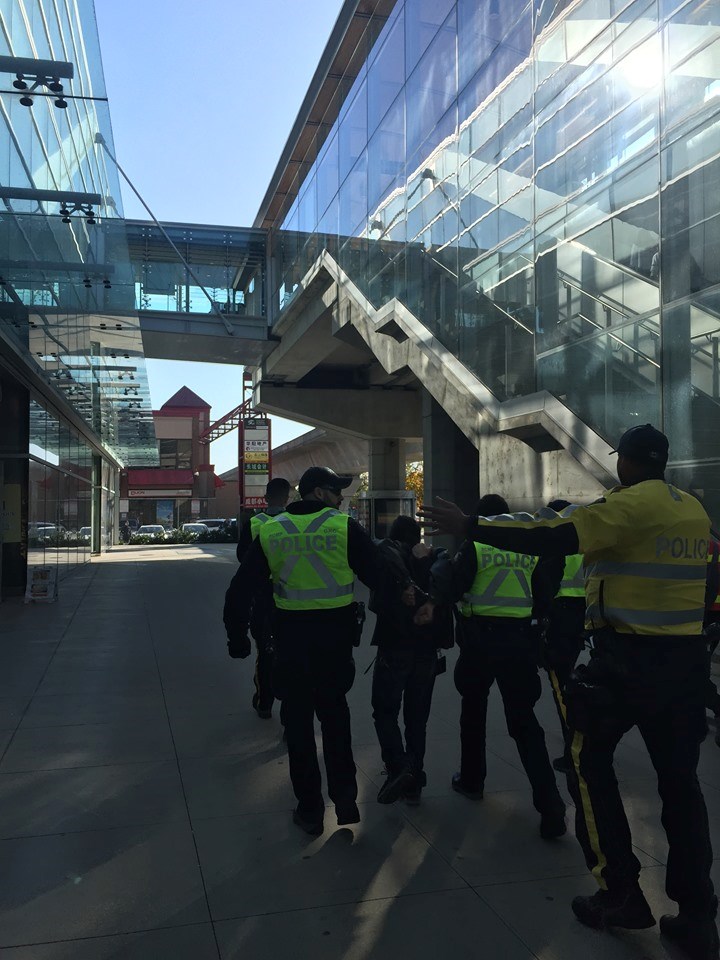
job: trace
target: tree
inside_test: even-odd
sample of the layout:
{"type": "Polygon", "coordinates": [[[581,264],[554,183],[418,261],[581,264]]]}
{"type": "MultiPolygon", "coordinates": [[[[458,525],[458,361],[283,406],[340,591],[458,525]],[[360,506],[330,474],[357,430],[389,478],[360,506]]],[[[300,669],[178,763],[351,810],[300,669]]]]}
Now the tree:
{"type": "Polygon", "coordinates": [[[420,508],[423,503],[423,486],[424,482],[423,461],[417,461],[406,464],[406,479],[405,488],[415,493],[416,500],[416,508],[420,508]]]}

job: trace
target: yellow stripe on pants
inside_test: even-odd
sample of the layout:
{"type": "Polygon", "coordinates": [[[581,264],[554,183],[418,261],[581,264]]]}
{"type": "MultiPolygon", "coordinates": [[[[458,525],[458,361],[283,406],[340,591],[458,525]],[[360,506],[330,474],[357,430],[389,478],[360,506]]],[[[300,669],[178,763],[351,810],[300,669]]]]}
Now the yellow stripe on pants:
{"type": "Polygon", "coordinates": [[[548,672],[556,699],[563,719],[567,725],[567,712],[562,693],[556,672],[550,668],[548,672]]]}
{"type": "Polygon", "coordinates": [[[607,884],[603,877],[602,872],[607,865],[607,861],[602,851],[594,812],[590,798],[587,784],[580,771],[580,756],[584,742],[584,735],[578,731],[574,731],[571,752],[574,766],[577,777],[585,824],[587,830],[590,846],[596,858],[596,864],[592,869],[592,873],[601,889],[607,890],[607,884]]]}

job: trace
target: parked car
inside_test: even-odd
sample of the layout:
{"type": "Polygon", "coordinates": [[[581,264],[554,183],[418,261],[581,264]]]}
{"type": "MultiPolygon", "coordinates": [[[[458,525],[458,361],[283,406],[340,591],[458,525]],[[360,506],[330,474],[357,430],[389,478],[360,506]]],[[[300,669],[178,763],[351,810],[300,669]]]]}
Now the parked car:
{"type": "Polygon", "coordinates": [[[148,536],[154,539],[161,540],[165,540],[165,529],[162,525],[158,524],[156,525],[143,525],[138,528],[136,535],[141,536],[148,536]]]}
{"type": "Polygon", "coordinates": [[[191,534],[195,536],[198,536],[203,533],[207,533],[209,529],[207,525],[203,522],[190,522],[182,524],[181,531],[184,534],[191,534]]]}
{"type": "Polygon", "coordinates": [[[35,540],[40,544],[47,544],[63,542],[66,538],[67,534],[65,527],[61,525],[42,522],[32,523],[28,525],[28,537],[35,540]]]}
{"type": "Polygon", "coordinates": [[[214,518],[212,519],[204,519],[200,522],[205,525],[209,529],[224,529],[226,525],[226,520],[221,518],[214,518]]]}
{"type": "Polygon", "coordinates": [[[79,529],[77,536],[78,541],[83,542],[89,542],[91,539],[91,526],[84,526],[79,529]]]}

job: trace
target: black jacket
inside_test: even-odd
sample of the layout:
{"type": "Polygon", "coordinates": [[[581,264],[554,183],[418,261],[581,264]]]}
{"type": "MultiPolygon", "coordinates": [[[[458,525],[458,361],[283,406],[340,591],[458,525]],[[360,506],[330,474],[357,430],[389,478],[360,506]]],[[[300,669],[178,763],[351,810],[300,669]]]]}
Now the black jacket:
{"type": "Polygon", "coordinates": [[[448,558],[447,550],[433,549],[429,556],[421,558],[414,556],[410,546],[398,541],[384,540],[379,543],[380,553],[389,560],[388,565],[396,575],[387,574],[377,588],[371,592],[369,607],[377,616],[376,625],[372,640],[373,645],[392,647],[413,647],[422,652],[430,652],[440,647],[449,649],[453,644],[453,629],[452,612],[449,604],[436,608],[432,624],[417,627],[413,621],[415,611],[427,598],[430,586],[431,569],[436,562],[448,558]],[[402,592],[410,583],[416,587],[416,603],[412,608],[402,603],[402,592]],[[398,576],[398,571],[404,571],[405,576],[398,576]]]}

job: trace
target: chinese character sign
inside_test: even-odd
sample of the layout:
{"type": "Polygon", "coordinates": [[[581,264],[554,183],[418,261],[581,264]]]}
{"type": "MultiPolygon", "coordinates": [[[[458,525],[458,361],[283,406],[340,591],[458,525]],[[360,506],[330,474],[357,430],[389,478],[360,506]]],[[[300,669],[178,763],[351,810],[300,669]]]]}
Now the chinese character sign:
{"type": "Polygon", "coordinates": [[[256,508],[266,506],[265,489],[271,474],[271,435],[270,419],[255,416],[242,422],[239,431],[239,489],[241,506],[245,508],[256,508]]]}

